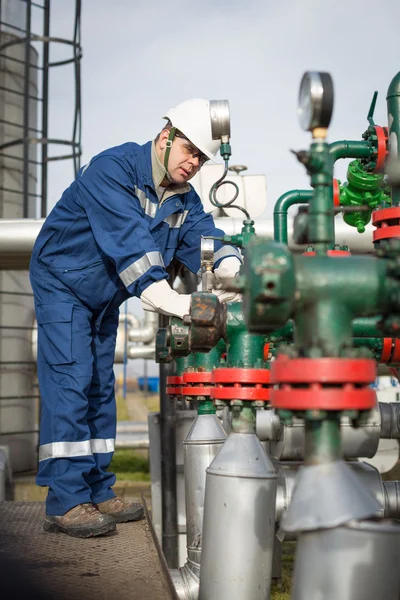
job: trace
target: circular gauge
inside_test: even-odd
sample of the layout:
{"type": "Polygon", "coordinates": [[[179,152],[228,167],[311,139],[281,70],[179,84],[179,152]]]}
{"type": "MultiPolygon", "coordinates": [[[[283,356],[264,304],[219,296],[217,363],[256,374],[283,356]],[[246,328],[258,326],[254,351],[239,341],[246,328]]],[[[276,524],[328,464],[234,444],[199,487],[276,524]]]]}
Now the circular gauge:
{"type": "Polygon", "coordinates": [[[210,113],[212,133],[212,140],[218,140],[225,136],[230,137],[230,115],[229,104],[228,100],[210,100],[210,113]]]}
{"type": "Polygon", "coordinates": [[[333,110],[333,84],[332,79],[329,73],[308,71],[304,74],[300,86],[299,94],[298,111],[297,111],[301,127],[306,131],[311,131],[317,128],[327,128],[330,122],[333,110]]]}

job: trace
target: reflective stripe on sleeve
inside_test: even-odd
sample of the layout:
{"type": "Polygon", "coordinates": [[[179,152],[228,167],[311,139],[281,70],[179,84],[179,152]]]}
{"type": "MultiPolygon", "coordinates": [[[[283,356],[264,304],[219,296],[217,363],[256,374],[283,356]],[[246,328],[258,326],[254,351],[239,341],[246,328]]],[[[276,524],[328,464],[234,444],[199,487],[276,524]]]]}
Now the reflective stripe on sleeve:
{"type": "Polygon", "coordinates": [[[151,267],[155,266],[159,266],[164,267],[164,262],[161,253],[157,251],[153,251],[147,253],[142,257],[133,263],[122,272],[118,275],[121,279],[126,287],[133,283],[140,277],[146,273],[151,267]]]}
{"type": "Polygon", "coordinates": [[[223,245],[218,251],[214,253],[214,258],[213,260],[214,264],[219,260],[226,257],[231,256],[235,256],[242,262],[244,261],[240,252],[237,248],[227,245],[223,245]]]}
{"type": "Polygon", "coordinates": [[[139,200],[140,204],[144,211],[146,215],[152,217],[150,218],[154,218],[155,215],[157,210],[157,203],[153,203],[150,199],[148,199],[144,191],[139,189],[136,185],[134,190],[139,200]]]}
{"type": "Polygon", "coordinates": [[[176,213],[172,214],[163,220],[164,222],[168,224],[170,228],[180,228],[183,224],[189,212],[190,211],[186,210],[182,213],[176,213]]]}
{"type": "Polygon", "coordinates": [[[92,456],[93,454],[108,453],[113,452],[115,448],[115,439],[111,438],[107,439],[99,439],[86,440],[79,442],[56,442],[45,444],[39,447],[39,462],[50,459],[69,458],[84,456],[92,456]]]}

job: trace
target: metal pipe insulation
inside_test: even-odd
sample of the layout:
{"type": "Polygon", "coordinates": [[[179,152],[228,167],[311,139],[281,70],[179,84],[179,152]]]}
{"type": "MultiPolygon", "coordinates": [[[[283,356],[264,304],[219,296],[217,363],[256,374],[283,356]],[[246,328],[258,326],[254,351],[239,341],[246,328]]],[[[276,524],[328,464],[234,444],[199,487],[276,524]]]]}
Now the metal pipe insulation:
{"type": "MultiPolygon", "coordinates": [[[[400,482],[396,481],[392,482],[383,482],[380,474],[376,468],[364,462],[353,461],[347,463],[358,477],[371,494],[379,503],[380,509],[376,516],[388,518],[400,519],[400,482]]],[[[303,462],[294,462],[280,463],[276,466],[278,473],[278,484],[276,506],[276,521],[279,522],[284,512],[288,507],[291,501],[296,480],[299,469],[303,467],[303,462]]],[[[285,540],[294,539],[289,535],[285,535],[285,540]]]]}
{"type": "Polygon", "coordinates": [[[380,437],[384,439],[400,439],[400,403],[396,402],[394,403],[385,403],[381,402],[383,403],[379,403],[381,422],[381,430],[380,437]]]}
{"type": "MultiPolygon", "coordinates": [[[[0,269],[28,270],[30,258],[34,243],[44,222],[44,219],[0,219],[0,269]]],[[[369,253],[373,250],[372,237],[373,226],[368,225],[364,234],[360,235],[355,228],[350,227],[339,218],[335,218],[335,242],[341,245],[348,245],[353,253],[369,253]]],[[[228,235],[239,234],[243,226],[242,219],[224,218],[215,218],[215,225],[221,229],[228,235]]],[[[256,219],[255,224],[257,235],[273,238],[274,228],[272,219],[256,219]]],[[[289,219],[289,247],[295,251],[304,252],[304,246],[293,244],[292,229],[292,221],[289,219]]]]}
{"type": "Polygon", "coordinates": [[[183,443],[185,482],[186,530],[188,556],[185,565],[179,569],[174,569],[170,572],[179,600],[197,600],[199,593],[202,536],[206,479],[206,471],[222,446],[227,436],[218,418],[213,414],[198,414],[183,443]]]}
{"type": "Polygon", "coordinates": [[[240,600],[247,598],[254,600],[264,600],[269,597],[271,577],[275,525],[274,520],[277,483],[277,473],[256,435],[249,433],[231,433],[207,470],[204,515],[200,589],[199,596],[200,600],[240,600]]]}
{"type": "MultiPolygon", "coordinates": [[[[304,426],[304,420],[293,418],[291,425],[283,425],[273,409],[256,411],[256,432],[261,441],[270,441],[270,456],[283,461],[288,460],[303,460],[305,439],[304,426]]],[[[370,411],[367,421],[356,428],[352,427],[349,419],[345,416],[341,421],[342,445],[343,457],[347,459],[356,458],[360,456],[371,458],[376,454],[380,438],[383,437],[381,430],[381,415],[383,410],[387,412],[386,403],[378,403],[375,409],[370,411]]],[[[396,429],[393,423],[394,415],[398,418],[400,406],[395,403],[392,410],[392,419],[387,418],[386,430],[394,433],[396,429]]]]}
{"type": "Polygon", "coordinates": [[[399,519],[400,517],[400,481],[383,481],[384,499],[384,510],[385,512],[384,516],[388,518],[399,519]]]}
{"type": "Polygon", "coordinates": [[[373,520],[352,520],[339,527],[300,532],[297,545],[291,600],[317,600],[323,597],[324,600],[375,600],[379,598],[387,600],[397,600],[400,596],[400,526],[389,521],[373,520]]]}

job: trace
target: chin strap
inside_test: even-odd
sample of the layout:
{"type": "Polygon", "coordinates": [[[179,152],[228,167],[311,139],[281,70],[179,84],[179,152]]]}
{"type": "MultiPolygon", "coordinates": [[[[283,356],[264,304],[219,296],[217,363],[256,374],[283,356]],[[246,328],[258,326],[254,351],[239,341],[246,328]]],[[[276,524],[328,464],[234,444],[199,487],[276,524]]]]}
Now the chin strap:
{"type": "Polygon", "coordinates": [[[169,180],[170,178],[168,170],[168,165],[169,157],[173,141],[176,135],[177,128],[173,127],[172,127],[169,134],[168,139],[166,143],[166,149],[164,159],[164,167],[166,171],[166,175],[169,180]]]}

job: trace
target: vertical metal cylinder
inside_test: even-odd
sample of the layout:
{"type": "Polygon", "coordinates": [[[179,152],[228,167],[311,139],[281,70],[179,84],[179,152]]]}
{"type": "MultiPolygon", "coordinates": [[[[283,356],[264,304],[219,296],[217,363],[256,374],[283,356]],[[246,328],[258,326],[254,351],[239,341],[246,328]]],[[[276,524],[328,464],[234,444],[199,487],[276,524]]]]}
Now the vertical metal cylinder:
{"type": "Polygon", "coordinates": [[[277,481],[277,475],[272,463],[264,451],[259,440],[255,434],[244,434],[232,433],[228,438],[207,471],[203,534],[203,544],[199,600],[264,600],[269,597],[274,539],[275,508],[277,481]]]}
{"type": "Polygon", "coordinates": [[[300,533],[298,540],[293,583],[292,600],[374,600],[378,599],[391,600],[398,600],[400,596],[400,525],[387,521],[366,521],[352,521],[338,528],[300,533]]]}
{"type": "Polygon", "coordinates": [[[186,564],[180,569],[171,571],[171,576],[175,586],[178,596],[181,600],[197,600],[199,592],[199,585],[204,507],[206,479],[206,471],[222,446],[226,438],[226,434],[218,418],[212,414],[197,415],[197,416],[184,442],[185,495],[186,513],[187,548],[188,556],[186,564]]]}

